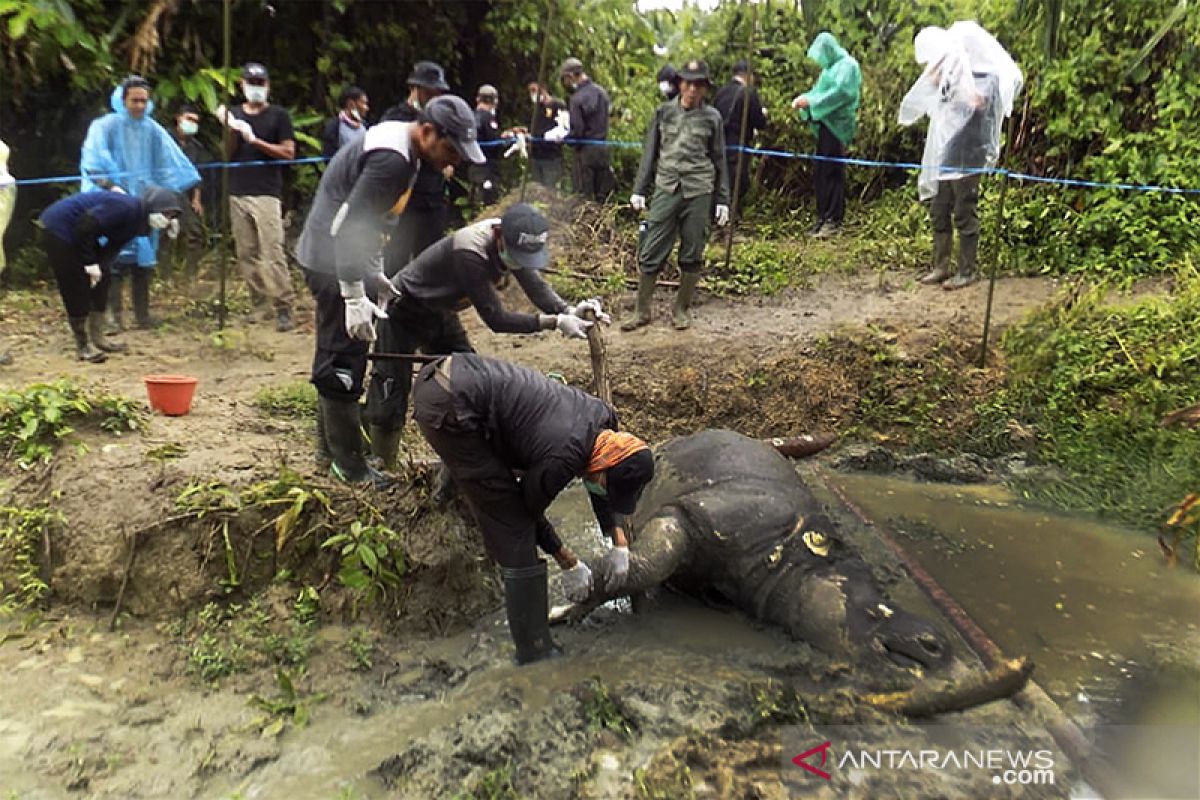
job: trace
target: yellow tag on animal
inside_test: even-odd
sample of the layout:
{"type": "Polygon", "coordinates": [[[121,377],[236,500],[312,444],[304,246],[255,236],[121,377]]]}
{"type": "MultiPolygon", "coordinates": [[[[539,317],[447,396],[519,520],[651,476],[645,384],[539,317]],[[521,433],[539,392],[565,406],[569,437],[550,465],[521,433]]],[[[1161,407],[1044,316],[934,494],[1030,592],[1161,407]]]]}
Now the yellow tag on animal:
{"type": "Polygon", "coordinates": [[[827,536],[819,531],[811,530],[804,532],[802,537],[805,544],[811,552],[822,557],[827,557],[830,549],[830,542],[827,536]]]}

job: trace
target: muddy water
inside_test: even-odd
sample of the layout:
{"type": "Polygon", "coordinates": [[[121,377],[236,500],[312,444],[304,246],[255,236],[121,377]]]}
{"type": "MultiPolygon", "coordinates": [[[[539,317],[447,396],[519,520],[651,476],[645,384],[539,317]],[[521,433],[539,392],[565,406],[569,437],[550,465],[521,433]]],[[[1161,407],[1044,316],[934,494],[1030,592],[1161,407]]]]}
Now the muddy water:
{"type": "Polygon", "coordinates": [[[1000,487],[945,486],[888,477],[840,474],[829,478],[873,519],[886,524],[900,542],[1007,653],[1030,655],[1037,665],[1036,679],[1072,717],[1095,722],[1200,725],[1200,673],[1196,668],[1200,629],[1200,578],[1186,569],[1167,570],[1154,540],[1147,534],[1115,528],[1097,521],[1026,508],[1000,487]]]}

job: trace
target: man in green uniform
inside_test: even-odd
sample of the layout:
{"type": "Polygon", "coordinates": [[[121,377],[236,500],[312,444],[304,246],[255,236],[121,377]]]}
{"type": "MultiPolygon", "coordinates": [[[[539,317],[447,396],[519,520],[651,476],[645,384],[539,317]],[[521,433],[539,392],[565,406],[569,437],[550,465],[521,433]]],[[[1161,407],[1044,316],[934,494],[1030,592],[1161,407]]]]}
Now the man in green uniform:
{"type": "Polygon", "coordinates": [[[621,326],[628,332],[651,322],[651,305],[657,277],[678,236],[680,240],[679,262],[681,273],[680,286],[674,306],[673,323],[678,331],[691,327],[689,310],[700,276],[711,214],[719,227],[729,223],[729,197],[722,115],[704,101],[711,84],[705,62],[692,60],[680,70],[681,90],[678,97],[661,105],[655,112],[646,138],[643,155],[630,204],[636,211],[646,210],[649,191],[654,187],[644,234],[638,248],[639,276],[636,315],[621,326]]]}
{"type": "Polygon", "coordinates": [[[792,105],[812,124],[817,140],[817,160],[814,165],[813,178],[817,209],[817,218],[810,234],[821,237],[836,233],[843,221],[845,204],[845,163],[836,159],[844,158],[856,129],[861,87],[861,72],[858,64],[829,32],[822,32],[814,40],[806,54],[823,69],[813,90],[794,98],[792,105]]]}

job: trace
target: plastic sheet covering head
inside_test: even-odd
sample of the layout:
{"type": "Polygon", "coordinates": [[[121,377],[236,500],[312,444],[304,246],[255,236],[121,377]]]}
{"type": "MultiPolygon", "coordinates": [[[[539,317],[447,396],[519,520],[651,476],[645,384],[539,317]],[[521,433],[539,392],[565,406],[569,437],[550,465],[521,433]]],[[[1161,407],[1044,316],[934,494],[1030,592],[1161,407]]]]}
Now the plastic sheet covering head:
{"type": "Polygon", "coordinates": [[[973,21],[959,21],[949,28],[929,27],[922,29],[914,40],[915,58],[925,69],[900,103],[899,123],[910,126],[925,116],[929,116],[929,126],[918,183],[919,197],[924,200],[936,195],[939,181],[957,179],[995,165],[999,156],[1003,119],[1011,114],[1015,98],[1024,83],[1021,71],[1007,52],[993,36],[973,21]]]}
{"type": "Polygon", "coordinates": [[[16,198],[16,182],[9,172],[7,166],[9,154],[9,147],[0,139],[0,274],[4,271],[6,264],[6,257],[3,245],[3,237],[6,229],[12,217],[16,198]]]}
{"type": "MultiPolygon", "coordinates": [[[[153,102],[148,103],[143,117],[134,119],[125,108],[122,87],[118,86],[110,97],[112,112],[92,121],[82,148],[81,171],[84,177],[82,191],[102,189],[95,181],[102,180],[118,185],[129,195],[140,197],[147,186],[156,185],[181,193],[201,182],[199,174],[167,130],[152,118],[153,102]]],[[[138,265],[148,267],[156,264],[157,232],[152,236],[135,238],[122,252],[119,259],[130,262],[135,254],[138,265]]]]}

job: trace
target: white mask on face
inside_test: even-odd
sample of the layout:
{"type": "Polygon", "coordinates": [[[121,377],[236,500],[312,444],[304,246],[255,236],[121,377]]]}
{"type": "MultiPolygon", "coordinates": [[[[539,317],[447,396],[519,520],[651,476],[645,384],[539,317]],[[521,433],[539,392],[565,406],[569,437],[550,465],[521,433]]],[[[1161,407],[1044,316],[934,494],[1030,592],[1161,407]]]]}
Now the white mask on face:
{"type": "Polygon", "coordinates": [[[151,228],[157,230],[164,230],[169,226],[170,220],[166,215],[160,212],[153,212],[148,215],[148,223],[151,228]]]}
{"type": "Polygon", "coordinates": [[[349,113],[352,118],[357,121],[361,121],[361,115],[358,109],[354,108],[356,109],[351,109],[349,113]]]}
{"type": "Polygon", "coordinates": [[[189,136],[195,135],[198,131],[198,123],[190,120],[184,120],[179,123],[179,128],[182,133],[189,136]]]}
{"type": "Polygon", "coordinates": [[[243,91],[247,101],[254,103],[266,103],[268,95],[268,88],[264,86],[243,85],[243,91]]]}
{"type": "Polygon", "coordinates": [[[668,95],[672,88],[672,84],[668,81],[663,80],[658,83],[658,87],[660,91],[664,97],[668,95]]]}

